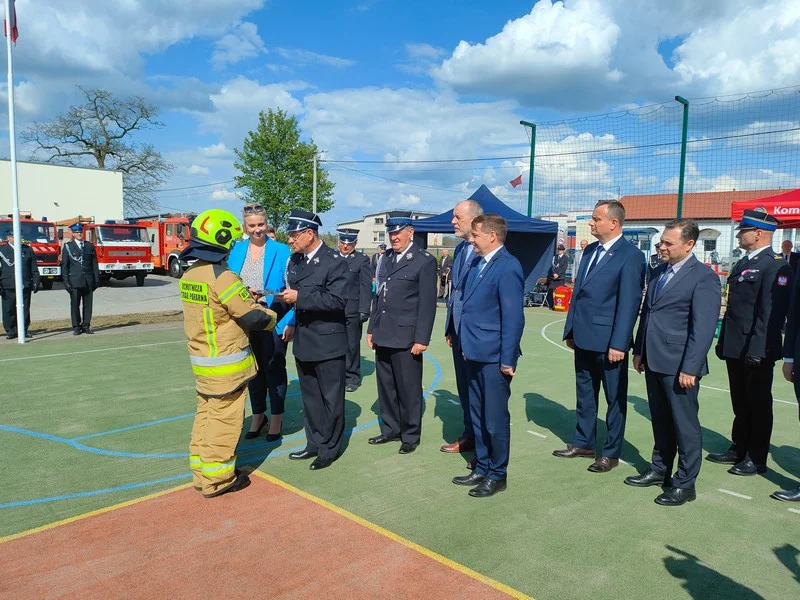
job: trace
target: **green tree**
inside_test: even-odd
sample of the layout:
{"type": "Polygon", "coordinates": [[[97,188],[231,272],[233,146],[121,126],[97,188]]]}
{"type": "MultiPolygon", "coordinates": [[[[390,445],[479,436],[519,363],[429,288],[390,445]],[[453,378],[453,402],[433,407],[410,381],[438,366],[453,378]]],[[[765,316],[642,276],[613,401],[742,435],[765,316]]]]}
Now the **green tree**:
{"type": "MultiPolygon", "coordinates": [[[[237,160],[234,165],[242,174],[235,176],[236,187],[245,190],[246,202],[262,204],[265,208],[269,223],[277,229],[286,225],[288,214],[293,209],[312,210],[313,157],[318,151],[313,141],[305,142],[300,140],[301,132],[296,118],[288,116],[285,111],[269,109],[266,113],[260,111],[258,125],[255,131],[250,131],[244,141],[242,149],[235,149],[237,160]]],[[[327,171],[317,166],[317,213],[329,211],[334,205],[332,194],[334,183],[329,180],[327,171]]]]}

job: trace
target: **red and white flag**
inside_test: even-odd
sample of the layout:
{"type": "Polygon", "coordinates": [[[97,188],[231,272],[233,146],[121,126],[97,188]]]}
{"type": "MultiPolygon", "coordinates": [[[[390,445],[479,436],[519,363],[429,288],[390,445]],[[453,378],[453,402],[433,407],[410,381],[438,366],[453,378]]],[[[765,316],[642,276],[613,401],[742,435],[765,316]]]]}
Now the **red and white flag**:
{"type": "Polygon", "coordinates": [[[509,182],[512,187],[515,188],[521,185],[522,185],[522,174],[519,175],[519,176],[509,182]]]}
{"type": "Polygon", "coordinates": [[[11,15],[4,20],[4,34],[7,38],[9,29],[11,33],[11,41],[16,44],[18,37],[18,31],[15,7],[15,1],[11,0],[10,4],[11,8],[11,15]]]}

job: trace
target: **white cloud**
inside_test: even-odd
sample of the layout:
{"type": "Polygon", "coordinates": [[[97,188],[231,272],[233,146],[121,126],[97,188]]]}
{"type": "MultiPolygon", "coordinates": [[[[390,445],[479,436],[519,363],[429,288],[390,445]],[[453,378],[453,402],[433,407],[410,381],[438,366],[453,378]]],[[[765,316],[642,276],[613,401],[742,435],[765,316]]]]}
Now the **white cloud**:
{"type": "Polygon", "coordinates": [[[234,155],[232,151],[224,143],[220,142],[209,146],[202,147],[198,150],[203,156],[211,158],[232,158],[234,155]]]}
{"type": "Polygon", "coordinates": [[[186,173],[190,175],[200,175],[207,176],[210,174],[210,170],[206,167],[201,166],[194,164],[186,169],[186,173]]]}
{"type": "Polygon", "coordinates": [[[403,208],[410,207],[420,207],[421,199],[418,195],[402,193],[396,197],[392,195],[387,202],[387,207],[399,207],[403,208]]]}
{"type": "Polygon", "coordinates": [[[419,75],[428,73],[435,65],[447,56],[447,50],[425,43],[405,43],[406,60],[398,64],[397,68],[402,71],[411,74],[419,75]]]}
{"type": "Polygon", "coordinates": [[[244,22],[236,25],[232,31],[215,42],[215,49],[211,58],[212,65],[216,69],[235,64],[243,60],[254,57],[267,52],[265,45],[257,30],[255,23],[244,22]]]}
{"type": "Polygon", "coordinates": [[[224,188],[213,191],[210,196],[212,200],[219,200],[228,201],[237,200],[241,197],[236,193],[224,188]]]}
{"type": "Polygon", "coordinates": [[[354,60],[331,56],[301,49],[296,49],[276,48],[275,52],[285,59],[299,65],[318,64],[338,68],[343,68],[352,66],[357,63],[354,60]]]}

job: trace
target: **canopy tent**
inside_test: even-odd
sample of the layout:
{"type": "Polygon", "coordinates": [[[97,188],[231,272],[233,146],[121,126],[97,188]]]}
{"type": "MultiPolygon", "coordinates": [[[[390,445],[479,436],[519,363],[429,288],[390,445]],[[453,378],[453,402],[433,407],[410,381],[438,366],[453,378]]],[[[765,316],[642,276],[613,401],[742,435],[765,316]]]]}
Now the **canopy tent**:
{"type": "MultiPolygon", "coordinates": [[[[520,262],[527,281],[526,289],[532,288],[538,278],[546,277],[555,249],[555,243],[558,230],[558,223],[528,217],[513,210],[495,196],[484,184],[468,198],[480,204],[485,213],[501,215],[506,221],[508,230],[505,246],[520,262]]],[[[426,233],[453,233],[453,209],[436,216],[414,221],[415,234],[415,243],[425,246],[426,233]]]]}
{"type": "Polygon", "coordinates": [[[731,203],[731,219],[738,222],[742,217],[744,210],[752,210],[761,207],[781,222],[780,228],[800,228],[800,189],[796,189],[782,194],[746,201],[735,202],[731,203]]]}

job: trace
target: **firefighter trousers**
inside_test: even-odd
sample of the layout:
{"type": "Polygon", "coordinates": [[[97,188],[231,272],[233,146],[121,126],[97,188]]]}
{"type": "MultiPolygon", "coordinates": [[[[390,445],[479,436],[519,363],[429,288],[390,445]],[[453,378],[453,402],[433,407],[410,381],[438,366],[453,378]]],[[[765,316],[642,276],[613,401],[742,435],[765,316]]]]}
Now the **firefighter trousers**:
{"type": "Polygon", "coordinates": [[[210,495],[234,484],[236,477],[236,447],[243,428],[245,400],[247,396],[247,385],[242,387],[227,395],[219,397],[197,393],[198,404],[190,441],[190,465],[193,475],[194,487],[201,490],[204,495],[210,495]]]}

